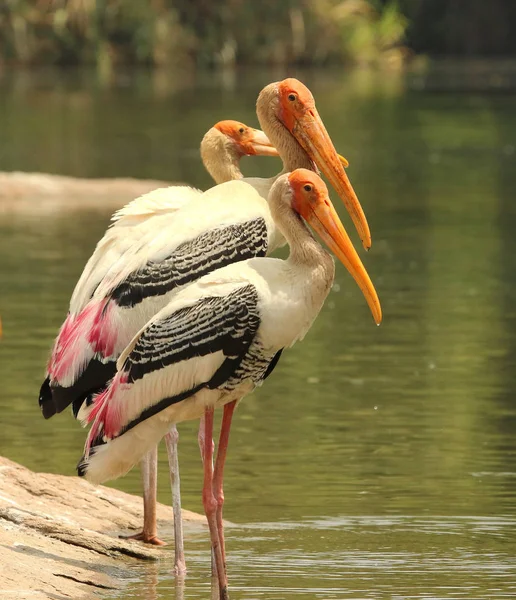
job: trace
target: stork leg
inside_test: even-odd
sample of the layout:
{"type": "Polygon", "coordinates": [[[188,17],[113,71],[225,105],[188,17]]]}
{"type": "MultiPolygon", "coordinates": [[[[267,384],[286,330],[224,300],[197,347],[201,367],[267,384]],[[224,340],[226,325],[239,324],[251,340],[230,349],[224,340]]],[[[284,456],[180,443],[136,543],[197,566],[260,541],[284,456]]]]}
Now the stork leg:
{"type": "Polygon", "coordinates": [[[224,496],[223,487],[223,480],[224,468],[229,439],[230,430],[232,419],[236,405],[236,400],[225,405],[223,415],[213,479],[213,491],[217,504],[217,510],[216,515],[218,534],[221,547],[221,551],[224,564],[224,568],[226,568],[225,540],[224,536],[223,513],[224,496]]]}
{"type": "Polygon", "coordinates": [[[227,577],[225,571],[224,564],[218,532],[217,521],[217,502],[213,493],[213,424],[214,410],[212,406],[205,409],[204,420],[204,450],[203,454],[204,458],[204,478],[202,499],[210,531],[211,542],[214,556],[218,579],[220,600],[228,600],[227,577]]]}
{"type": "Polygon", "coordinates": [[[186,572],[186,565],[184,553],[184,548],[181,507],[180,483],[178,454],[177,448],[179,436],[175,423],[166,435],[165,440],[168,455],[170,476],[172,495],[172,501],[174,521],[174,534],[175,556],[174,570],[177,576],[183,576],[186,572]]]}
{"type": "MultiPolygon", "coordinates": [[[[204,458],[205,436],[205,418],[203,414],[200,419],[198,435],[198,443],[200,451],[202,461],[204,464],[204,458]]],[[[211,438],[212,452],[212,458],[214,451],[214,442],[211,438]]]]}
{"type": "MultiPolygon", "coordinates": [[[[202,461],[204,465],[204,456],[205,434],[205,420],[204,415],[200,419],[198,435],[198,442],[202,461]]],[[[212,577],[216,577],[217,574],[214,554],[212,549],[211,556],[211,573],[212,577]]],[[[212,457],[214,450],[214,442],[212,438],[211,442],[212,448],[212,457]]]]}
{"type": "Polygon", "coordinates": [[[156,501],[157,491],[157,455],[158,451],[156,446],[144,456],[141,462],[141,466],[143,489],[144,519],[143,529],[140,533],[128,536],[121,536],[127,539],[133,539],[142,541],[149,544],[161,546],[167,544],[157,537],[156,501]]]}

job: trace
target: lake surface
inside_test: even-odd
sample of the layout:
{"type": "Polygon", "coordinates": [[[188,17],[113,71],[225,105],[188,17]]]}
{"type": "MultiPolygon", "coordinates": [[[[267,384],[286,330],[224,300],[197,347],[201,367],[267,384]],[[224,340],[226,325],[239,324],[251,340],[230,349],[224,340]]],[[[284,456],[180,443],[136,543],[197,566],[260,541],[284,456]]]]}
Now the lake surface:
{"type": "MultiPolygon", "coordinates": [[[[291,72],[309,85],[335,145],[350,160],[349,174],[368,217],[373,237],[372,251],[361,254],[381,298],[385,319],[380,328],[375,326],[359,290],[343,268],[338,267],[335,286],[306,340],[286,352],[268,383],[243,402],[235,415],[226,470],[226,518],[236,525],[227,530],[228,568],[233,600],[378,599],[492,599],[516,597],[516,110],[512,73],[495,76],[488,66],[472,69],[457,66],[425,75],[367,72],[291,72]]],[[[262,85],[288,75],[280,71],[225,74],[127,73],[105,80],[84,72],[4,72],[0,78],[0,170],[39,171],[90,177],[128,176],[186,182],[205,188],[211,184],[197,153],[202,134],[220,118],[235,118],[255,126],[254,102],[262,85]]],[[[108,221],[113,206],[92,210],[78,208],[48,214],[0,213],[0,310],[5,328],[0,348],[0,453],[33,469],[73,474],[86,434],[66,412],[45,423],[36,402],[51,342],[64,318],[72,288],[108,221]]],[[[196,534],[187,539],[188,576],[184,590],[176,587],[168,561],[135,567],[134,578],[117,598],[137,600],[210,598],[208,535],[196,534]]],[[[202,474],[196,441],[196,422],[180,426],[183,506],[201,512],[202,474]]],[[[267,176],[279,170],[275,159],[244,159],[244,173],[267,176]]],[[[166,458],[161,450],[159,500],[170,502],[166,458]]],[[[137,469],[114,485],[135,493],[141,488],[137,469]]],[[[357,237],[341,206],[337,205],[357,246],[357,237]]]]}

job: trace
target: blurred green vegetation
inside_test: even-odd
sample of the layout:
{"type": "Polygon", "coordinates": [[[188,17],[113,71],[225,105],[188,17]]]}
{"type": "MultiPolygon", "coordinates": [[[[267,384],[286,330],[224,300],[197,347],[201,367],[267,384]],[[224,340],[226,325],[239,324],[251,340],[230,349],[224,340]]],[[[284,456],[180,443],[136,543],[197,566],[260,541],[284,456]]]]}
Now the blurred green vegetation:
{"type": "Polygon", "coordinates": [[[312,65],[347,63],[385,65],[398,68],[414,53],[473,55],[493,54],[504,55],[516,53],[516,37],[509,34],[516,23],[516,3],[512,0],[346,0],[92,0],[4,0],[0,5],[0,62],[20,64],[96,64],[101,67],[123,64],[208,66],[246,64],[289,64],[312,65]]]}
{"type": "Polygon", "coordinates": [[[247,0],[4,0],[0,5],[0,63],[73,65],[80,64],[96,64],[101,67],[123,64],[208,66],[246,64],[335,64],[339,63],[380,64],[398,68],[414,53],[466,55],[507,55],[516,53],[516,37],[509,34],[516,24],[516,3],[512,0],[319,0],[262,0],[258,2],[247,0]]]}
{"type": "Polygon", "coordinates": [[[6,0],[0,8],[0,61],[19,64],[96,64],[102,66],[121,64],[140,64],[173,66],[177,63],[202,66],[246,64],[327,64],[345,62],[369,64],[384,61],[396,66],[402,62],[406,52],[402,44],[408,22],[394,1],[384,2],[377,0],[263,0],[256,2],[237,0],[6,0]]]}

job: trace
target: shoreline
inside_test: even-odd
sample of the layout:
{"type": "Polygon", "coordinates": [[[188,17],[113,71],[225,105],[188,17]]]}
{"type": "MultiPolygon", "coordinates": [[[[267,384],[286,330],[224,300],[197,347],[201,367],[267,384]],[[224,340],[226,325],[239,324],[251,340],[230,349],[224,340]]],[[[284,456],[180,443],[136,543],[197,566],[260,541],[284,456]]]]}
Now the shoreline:
{"type": "MultiPolygon", "coordinates": [[[[156,561],[163,557],[173,558],[162,549],[118,537],[122,534],[129,535],[141,529],[143,514],[143,498],[102,486],[95,486],[80,478],[76,477],[34,472],[8,459],[0,457],[0,596],[6,600],[25,598],[42,600],[71,597],[75,600],[98,599],[98,592],[117,591],[124,587],[124,581],[134,577],[133,566],[136,560],[156,561]]],[[[206,527],[205,516],[183,509],[183,524],[185,531],[199,531],[206,527]]],[[[172,508],[158,503],[157,512],[159,530],[172,531],[173,521],[172,508]]]]}

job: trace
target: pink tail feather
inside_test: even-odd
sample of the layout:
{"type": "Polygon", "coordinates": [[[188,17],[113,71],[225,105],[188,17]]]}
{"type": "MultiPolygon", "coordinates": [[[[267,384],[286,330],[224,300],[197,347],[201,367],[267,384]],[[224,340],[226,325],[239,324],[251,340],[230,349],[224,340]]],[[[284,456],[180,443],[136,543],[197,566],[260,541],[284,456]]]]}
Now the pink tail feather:
{"type": "Polygon", "coordinates": [[[57,337],[48,366],[48,373],[51,379],[63,385],[71,385],[86,367],[91,359],[97,354],[108,359],[113,353],[117,338],[117,331],[111,322],[112,305],[107,299],[100,301],[92,301],[76,316],[68,315],[57,337]]]}
{"type": "Polygon", "coordinates": [[[77,316],[68,315],[59,333],[54,346],[51,358],[49,362],[48,371],[50,378],[58,382],[62,382],[63,380],[77,377],[77,376],[93,355],[87,341],[88,333],[92,326],[95,313],[98,311],[98,304],[90,304],[77,316]]]}
{"type": "Polygon", "coordinates": [[[105,438],[111,439],[117,436],[121,427],[121,404],[116,396],[121,386],[127,383],[127,374],[123,372],[119,372],[111,381],[106,389],[94,397],[92,406],[86,417],[86,423],[93,423],[87,438],[85,448],[85,456],[88,457],[92,443],[103,430],[105,438]]]}
{"type": "Polygon", "coordinates": [[[110,357],[113,353],[117,337],[117,332],[112,322],[114,306],[110,300],[106,299],[101,304],[95,317],[93,325],[88,336],[88,340],[95,352],[105,357],[110,357]]]}

